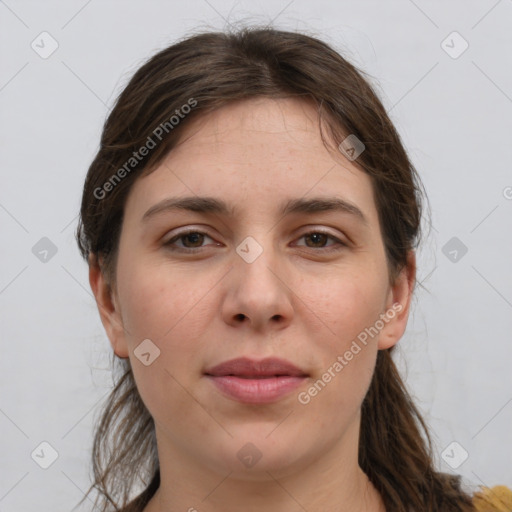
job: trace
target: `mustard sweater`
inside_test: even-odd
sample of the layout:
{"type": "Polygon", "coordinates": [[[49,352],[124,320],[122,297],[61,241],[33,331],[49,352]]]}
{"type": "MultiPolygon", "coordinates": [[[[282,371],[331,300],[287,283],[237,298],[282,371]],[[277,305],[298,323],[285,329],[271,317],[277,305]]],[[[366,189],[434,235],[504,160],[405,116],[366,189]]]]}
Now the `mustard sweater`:
{"type": "Polygon", "coordinates": [[[483,487],[481,491],[473,493],[473,502],[477,511],[480,512],[512,512],[512,490],[505,486],[499,485],[491,488],[483,487]]]}

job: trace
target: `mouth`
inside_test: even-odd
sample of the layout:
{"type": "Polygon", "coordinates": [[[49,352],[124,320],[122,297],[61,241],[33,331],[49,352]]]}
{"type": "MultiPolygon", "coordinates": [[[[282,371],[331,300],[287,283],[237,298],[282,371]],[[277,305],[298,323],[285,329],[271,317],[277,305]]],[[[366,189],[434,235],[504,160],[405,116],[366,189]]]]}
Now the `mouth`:
{"type": "Polygon", "coordinates": [[[205,371],[204,374],[224,396],[241,403],[254,404],[263,404],[276,402],[290,394],[308,378],[308,374],[288,361],[276,358],[269,358],[258,361],[247,358],[238,358],[227,361],[205,371]]]}

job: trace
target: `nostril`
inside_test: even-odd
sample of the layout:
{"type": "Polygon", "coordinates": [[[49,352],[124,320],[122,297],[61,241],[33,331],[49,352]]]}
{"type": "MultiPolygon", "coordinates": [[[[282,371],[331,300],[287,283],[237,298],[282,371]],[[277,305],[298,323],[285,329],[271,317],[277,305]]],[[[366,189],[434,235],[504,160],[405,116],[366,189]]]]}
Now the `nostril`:
{"type": "Polygon", "coordinates": [[[235,318],[238,320],[243,321],[245,317],[245,315],[243,314],[237,314],[235,318]]]}

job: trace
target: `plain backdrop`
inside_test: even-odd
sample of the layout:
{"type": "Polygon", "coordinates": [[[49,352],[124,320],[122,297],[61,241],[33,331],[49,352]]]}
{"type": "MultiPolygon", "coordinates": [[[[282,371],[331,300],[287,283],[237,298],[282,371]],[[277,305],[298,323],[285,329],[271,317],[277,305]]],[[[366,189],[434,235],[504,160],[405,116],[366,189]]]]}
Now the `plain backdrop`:
{"type": "Polygon", "coordinates": [[[397,1],[290,0],[230,1],[225,0],[151,1],[76,0],[44,1],[0,1],[0,126],[1,160],[0,217],[2,240],[0,272],[1,344],[0,371],[0,512],[72,510],[89,484],[89,459],[95,415],[113,381],[109,373],[109,345],[90,291],[86,263],[80,259],[74,237],[84,177],[98,146],[103,121],[123,86],[146,57],[196,29],[221,30],[229,25],[273,22],[275,27],[316,34],[369,74],[426,187],[432,211],[432,228],[418,255],[418,278],[426,289],[418,288],[407,331],[400,343],[396,359],[410,389],[432,430],[439,470],[462,475],[466,486],[512,484],[512,275],[509,269],[512,261],[512,1],[397,1]],[[46,470],[40,466],[52,461],[53,449],[57,458],[46,470]]]}

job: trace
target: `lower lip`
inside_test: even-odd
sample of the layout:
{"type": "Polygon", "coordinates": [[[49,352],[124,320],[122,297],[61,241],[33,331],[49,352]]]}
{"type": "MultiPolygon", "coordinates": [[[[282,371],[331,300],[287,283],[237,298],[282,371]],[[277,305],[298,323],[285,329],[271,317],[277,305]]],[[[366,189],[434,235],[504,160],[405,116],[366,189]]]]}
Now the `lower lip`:
{"type": "Polygon", "coordinates": [[[254,404],[262,404],[275,402],[284,397],[293,391],[305,381],[306,377],[286,376],[253,379],[233,376],[207,376],[219,390],[230,398],[243,403],[254,404]]]}

